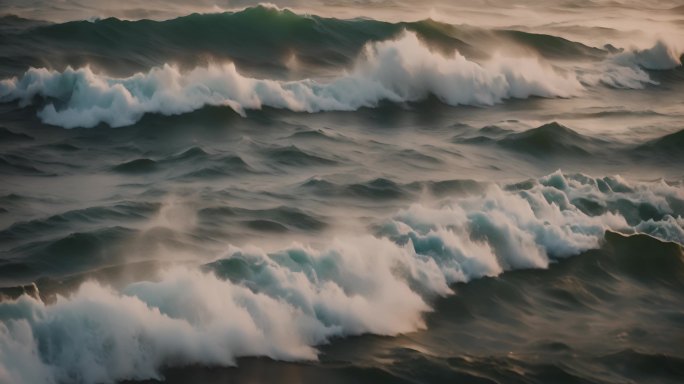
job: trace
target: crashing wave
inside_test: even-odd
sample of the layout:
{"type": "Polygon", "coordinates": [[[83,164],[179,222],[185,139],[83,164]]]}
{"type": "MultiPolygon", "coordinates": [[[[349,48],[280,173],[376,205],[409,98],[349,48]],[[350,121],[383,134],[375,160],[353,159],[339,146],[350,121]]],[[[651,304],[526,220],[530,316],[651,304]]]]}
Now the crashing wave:
{"type": "Polygon", "coordinates": [[[114,78],[94,73],[90,68],[68,69],[63,72],[32,68],[21,77],[0,81],[0,101],[19,100],[22,105],[29,105],[38,97],[46,100],[47,104],[38,114],[45,123],[67,127],[92,127],[100,123],[116,126],[132,125],[146,113],[183,114],[207,106],[229,106],[242,115],[246,110],[270,107],[305,112],[332,111],[350,111],[365,107],[374,107],[384,100],[398,103],[419,101],[433,95],[449,105],[493,105],[509,98],[546,97],[571,97],[584,88],[574,77],[562,74],[535,58],[514,58],[496,57],[482,64],[471,61],[458,53],[448,57],[433,52],[413,33],[405,32],[396,39],[368,44],[352,71],[326,83],[314,80],[284,81],[250,78],[239,73],[234,64],[211,65],[184,72],[177,67],[168,65],[126,78],[114,78]]]}
{"type": "Polygon", "coordinates": [[[682,65],[680,59],[682,52],[678,52],[674,47],[659,39],[652,47],[645,49],[633,49],[615,56],[614,60],[625,65],[637,65],[646,69],[653,70],[667,70],[676,68],[682,65]]]}
{"type": "Polygon", "coordinates": [[[363,107],[374,107],[384,101],[398,103],[417,102],[433,96],[450,105],[490,106],[514,98],[523,99],[531,97],[563,98],[577,96],[587,86],[602,84],[612,87],[640,89],[649,84],[656,84],[644,70],[673,68],[680,64],[673,49],[660,41],[650,49],[620,53],[591,68],[574,73],[562,73],[537,58],[517,58],[497,56],[481,63],[474,62],[457,52],[449,56],[434,52],[413,33],[404,31],[397,39],[368,43],[352,70],[328,82],[309,79],[290,81],[252,78],[241,74],[232,63],[214,64],[185,71],[168,64],[125,78],[115,78],[95,73],[88,67],[76,69],[68,68],[62,72],[40,68],[31,68],[20,77],[0,81],[0,102],[17,101],[23,106],[37,102],[46,105],[37,113],[44,123],[66,127],[92,127],[102,123],[115,127],[134,124],[146,113],[169,115],[183,114],[208,106],[227,106],[244,116],[245,111],[270,107],[300,112],[353,111],[363,107]]]}
{"type": "Polygon", "coordinates": [[[234,365],[240,356],[264,356],[285,360],[316,359],[316,347],[335,337],[368,333],[392,336],[426,327],[422,317],[435,297],[451,294],[451,284],[522,268],[545,268],[554,261],[600,247],[606,231],[649,234],[660,239],[684,244],[684,193],[680,187],[661,182],[632,184],[618,177],[594,178],[557,172],[541,179],[504,187],[492,185],[480,195],[471,195],[443,201],[435,207],[417,204],[398,213],[378,229],[378,234],[336,239],[321,249],[297,243],[273,254],[252,246],[240,248],[230,247],[223,258],[199,267],[177,267],[161,272],[156,280],[137,282],[119,290],[88,281],[69,297],[60,297],[48,305],[28,295],[0,304],[0,381],[9,382],[51,383],[56,382],[102,383],[128,379],[161,378],[160,368],[171,365],[234,365]]]}
{"type": "Polygon", "coordinates": [[[657,85],[658,83],[651,78],[647,71],[652,70],[671,70],[681,66],[680,55],[674,47],[660,40],[651,47],[646,49],[633,49],[615,54],[604,61],[599,65],[597,70],[583,73],[578,76],[584,85],[596,85],[600,83],[613,88],[636,89],[642,89],[648,85],[657,85]]]}

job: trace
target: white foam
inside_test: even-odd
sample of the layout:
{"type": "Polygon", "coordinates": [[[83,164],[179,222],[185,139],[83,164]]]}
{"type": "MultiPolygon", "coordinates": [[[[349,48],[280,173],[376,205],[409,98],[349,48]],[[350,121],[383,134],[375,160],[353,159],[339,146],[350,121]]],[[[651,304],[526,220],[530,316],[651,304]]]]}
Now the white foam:
{"type": "Polygon", "coordinates": [[[634,48],[615,56],[614,60],[624,65],[637,65],[650,70],[664,70],[673,69],[682,65],[680,61],[680,57],[683,52],[677,50],[673,45],[669,44],[662,40],[658,40],[653,46],[645,49],[634,48]]]}
{"type": "Polygon", "coordinates": [[[36,97],[60,100],[59,106],[49,102],[38,114],[45,123],[67,127],[92,127],[100,123],[116,126],[135,124],[146,112],[169,115],[186,113],[206,106],[226,105],[243,114],[250,109],[259,109],[265,106],[307,112],[338,110],[355,110],[362,107],[373,107],[385,100],[401,103],[422,100],[432,94],[449,105],[493,105],[509,98],[546,97],[570,97],[581,91],[583,87],[574,76],[560,73],[535,58],[516,58],[496,57],[482,65],[471,61],[458,53],[447,57],[431,51],[413,33],[405,32],[396,39],[368,44],[352,71],[326,83],[309,79],[298,81],[280,81],[251,78],[240,74],[233,64],[220,64],[197,68],[184,72],[171,64],[126,78],[114,78],[95,73],[88,67],[59,72],[42,68],[32,68],[19,78],[0,81],[0,101],[17,100],[24,105],[31,104],[36,97]]]}
{"type": "Polygon", "coordinates": [[[613,88],[642,89],[649,85],[658,85],[656,81],[652,80],[646,70],[667,70],[676,68],[682,65],[679,58],[681,53],[673,45],[669,45],[659,39],[652,47],[645,49],[635,48],[613,55],[596,67],[583,70],[579,77],[582,83],[589,86],[603,84],[613,88]]]}
{"type": "Polygon", "coordinates": [[[0,304],[0,380],[12,383],[43,383],[60,382],[106,383],[126,379],[160,378],[160,367],[190,364],[233,365],[239,356],[265,356],[285,360],[316,359],[316,347],[333,337],[366,333],[394,335],[424,328],[423,316],[433,298],[452,293],[448,285],[521,268],[546,268],[552,261],[599,247],[606,230],[647,233],[662,239],[684,243],[684,219],[674,210],[684,202],[684,189],[664,183],[630,183],[618,177],[596,179],[581,175],[568,176],[558,172],[531,182],[527,190],[508,190],[494,184],[481,195],[450,199],[433,206],[414,204],[387,221],[377,236],[341,236],[320,250],[298,243],[270,255],[255,246],[228,248],[225,257],[204,268],[178,267],[162,272],[157,280],[138,282],[118,291],[90,281],[69,297],[60,297],[55,303],[45,304],[29,296],[0,304]],[[573,201],[588,199],[608,208],[603,214],[587,215],[573,201]],[[657,216],[642,220],[633,208],[646,204],[657,216]],[[233,281],[221,279],[206,269],[233,276],[233,281]]]}
{"type": "Polygon", "coordinates": [[[412,32],[405,32],[393,40],[369,43],[351,71],[325,83],[314,80],[284,81],[252,78],[240,74],[233,63],[215,64],[186,71],[169,64],[126,78],[114,78],[95,73],[88,67],[77,69],[68,68],[62,72],[32,67],[23,76],[0,81],[0,101],[18,100],[22,105],[29,105],[38,97],[48,102],[37,114],[45,123],[67,127],[92,127],[102,123],[116,127],[134,124],[146,113],[169,115],[182,114],[208,106],[228,106],[244,116],[246,110],[270,107],[302,112],[351,111],[364,107],[374,107],[384,100],[398,103],[422,101],[432,94],[448,105],[489,106],[511,98],[546,97],[570,97],[578,95],[587,86],[602,84],[616,88],[639,89],[655,83],[643,69],[670,69],[681,65],[675,49],[660,40],[650,49],[635,49],[612,56],[603,62],[574,73],[562,73],[536,58],[516,58],[497,56],[483,63],[472,62],[457,52],[449,57],[433,52],[412,32]]]}
{"type": "Polygon", "coordinates": [[[608,60],[600,65],[597,69],[587,71],[582,73],[579,77],[584,85],[595,86],[601,84],[614,88],[623,89],[642,89],[649,85],[657,85],[658,83],[651,78],[644,70],[635,65],[631,64],[626,66],[617,63],[611,60],[608,60]]]}

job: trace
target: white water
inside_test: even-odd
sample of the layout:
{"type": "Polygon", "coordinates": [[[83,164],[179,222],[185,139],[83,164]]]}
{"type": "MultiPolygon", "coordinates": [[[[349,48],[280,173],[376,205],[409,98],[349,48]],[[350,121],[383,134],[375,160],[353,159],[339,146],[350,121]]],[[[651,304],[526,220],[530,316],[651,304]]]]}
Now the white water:
{"type": "Polygon", "coordinates": [[[618,177],[597,179],[580,175],[569,177],[558,172],[533,182],[530,189],[511,192],[493,184],[483,195],[461,197],[430,206],[415,204],[386,221],[377,237],[341,235],[319,250],[299,243],[269,255],[257,247],[228,248],[225,256],[205,268],[177,267],[161,272],[157,280],[134,283],[120,291],[89,281],[75,293],[48,305],[27,296],[0,304],[0,381],[11,383],[81,382],[86,383],[113,382],[124,379],[160,378],[159,369],[166,365],[204,364],[211,365],[233,365],[239,356],[264,356],[284,360],[316,359],[316,347],[333,337],[366,333],[394,335],[424,328],[423,314],[430,309],[431,299],[452,293],[448,285],[521,268],[545,268],[554,260],[599,247],[605,231],[643,232],[684,245],[684,221],[670,204],[684,201],[683,189],[663,183],[630,183],[618,177]],[[586,215],[571,202],[579,197],[612,207],[609,212],[595,216],[586,215]],[[635,206],[646,204],[663,216],[662,220],[641,220],[633,216],[635,206]],[[216,274],[241,272],[233,281],[219,279],[216,274]]]}
{"type": "MultiPolygon", "coordinates": [[[[42,68],[29,70],[19,78],[6,79],[0,82],[0,101],[18,100],[22,105],[32,104],[38,97],[48,102],[37,114],[45,123],[66,127],[91,127],[104,123],[114,127],[135,124],[146,112],[170,115],[186,113],[208,106],[227,106],[244,115],[246,110],[271,107],[303,112],[315,112],[337,110],[350,111],[365,107],[374,107],[384,100],[399,103],[421,101],[432,94],[448,105],[467,105],[484,106],[496,104],[512,98],[545,97],[574,97],[585,89],[575,73],[563,73],[537,58],[514,58],[497,56],[483,63],[472,62],[457,52],[449,57],[430,51],[413,33],[405,32],[396,39],[369,44],[351,71],[329,82],[320,82],[315,80],[285,81],[252,78],[241,75],[232,63],[200,67],[184,72],[171,64],[126,78],[114,78],[95,73],[88,67],[59,72],[42,68]],[[60,103],[51,103],[54,98],[60,103]]],[[[602,82],[623,87],[641,87],[650,81],[647,74],[632,65],[608,75],[612,80],[602,82]]],[[[582,78],[585,83],[597,82],[594,77],[582,78]]]]}

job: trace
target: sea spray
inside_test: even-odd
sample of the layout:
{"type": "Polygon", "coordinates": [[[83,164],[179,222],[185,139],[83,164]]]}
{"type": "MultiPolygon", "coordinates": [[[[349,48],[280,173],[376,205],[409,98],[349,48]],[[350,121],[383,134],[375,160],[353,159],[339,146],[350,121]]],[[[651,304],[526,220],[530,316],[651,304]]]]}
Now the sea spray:
{"type": "Polygon", "coordinates": [[[316,347],[334,337],[364,334],[396,335],[424,328],[423,315],[436,297],[452,294],[450,285],[517,269],[545,268],[554,261],[602,246],[605,231],[642,232],[670,241],[684,243],[681,212],[684,201],[682,189],[665,183],[630,183],[619,177],[601,178],[557,173],[527,183],[502,187],[493,185],[482,194],[449,199],[433,207],[417,204],[401,211],[379,228],[377,236],[339,236],[322,249],[296,243],[282,250],[268,253],[255,246],[229,247],[224,257],[200,266],[179,266],[161,271],[156,279],[133,283],[119,290],[88,281],[74,293],[48,304],[26,295],[16,300],[0,303],[0,376],[14,382],[113,382],[124,379],[160,379],[163,366],[192,364],[233,365],[240,356],[265,356],[282,360],[317,359],[316,347]],[[632,207],[646,204],[656,216],[645,217],[632,207]],[[587,210],[589,200],[602,205],[605,209],[587,210]],[[20,353],[22,364],[16,364],[15,354],[20,353]]]}

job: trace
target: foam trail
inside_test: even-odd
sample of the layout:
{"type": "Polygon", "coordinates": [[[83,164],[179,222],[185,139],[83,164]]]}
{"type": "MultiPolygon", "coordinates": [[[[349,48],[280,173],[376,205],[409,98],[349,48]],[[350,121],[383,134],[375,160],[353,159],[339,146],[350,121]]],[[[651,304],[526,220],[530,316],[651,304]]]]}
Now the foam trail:
{"type": "Polygon", "coordinates": [[[658,83],[651,78],[643,69],[633,64],[627,65],[621,65],[612,60],[608,60],[600,65],[597,70],[581,73],[579,77],[582,83],[589,86],[594,86],[602,84],[612,88],[623,89],[642,89],[649,85],[657,85],[658,83]]]}
{"type": "Polygon", "coordinates": [[[635,89],[642,89],[648,85],[658,85],[656,81],[652,80],[646,70],[669,70],[674,69],[682,65],[680,61],[680,53],[672,46],[667,44],[660,39],[652,47],[645,49],[634,48],[617,54],[602,62],[598,67],[582,73],[578,77],[583,85],[592,86],[603,84],[612,88],[635,89]]]}
{"type": "Polygon", "coordinates": [[[662,40],[658,40],[652,47],[645,49],[641,49],[635,48],[623,53],[617,55],[614,60],[624,65],[637,65],[646,69],[653,70],[666,70],[673,69],[682,65],[680,58],[683,52],[679,51],[673,46],[668,44],[662,40]]]}
{"type": "Polygon", "coordinates": [[[449,105],[493,105],[509,98],[546,97],[571,97],[582,90],[582,85],[572,76],[563,75],[536,59],[497,57],[482,65],[468,60],[458,52],[448,57],[430,51],[413,33],[405,32],[395,40],[372,43],[367,45],[353,70],[328,83],[323,83],[309,79],[290,82],[252,78],[241,75],[233,64],[212,65],[193,69],[184,73],[174,66],[168,65],[126,78],[113,78],[94,73],[90,68],[67,69],[63,72],[32,68],[19,78],[0,81],[0,101],[19,100],[22,105],[28,105],[37,97],[49,100],[58,99],[63,108],[49,102],[38,114],[45,123],[67,127],[92,127],[100,123],[116,126],[132,125],[146,113],[170,115],[186,113],[209,105],[230,107],[242,114],[248,109],[259,109],[265,106],[305,112],[314,112],[335,110],[350,111],[365,107],[373,107],[386,100],[398,103],[420,101],[432,94],[449,105]]]}
{"type": "Polygon", "coordinates": [[[160,378],[160,367],[186,364],[233,365],[239,356],[265,356],[285,360],[316,359],[315,346],[327,342],[331,337],[371,333],[391,336],[424,328],[423,316],[433,298],[452,293],[448,285],[521,268],[544,268],[557,259],[599,247],[607,229],[628,233],[641,232],[684,245],[684,220],[681,216],[684,199],[683,188],[663,183],[630,183],[618,177],[596,178],[558,173],[517,186],[501,187],[494,184],[482,195],[450,199],[436,206],[414,205],[389,219],[375,236],[341,237],[320,250],[298,243],[270,255],[257,247],[229,248],[225,257],[198,268],[178,267],[165,271],[155,280],[135,283],[119,291],[90,281],[69,297],[61,297],[49,305],[27,295],[0,304],[0,378],[5,382],[52,383],[56,382],[107,383],[127,379],[160,378]]]}

